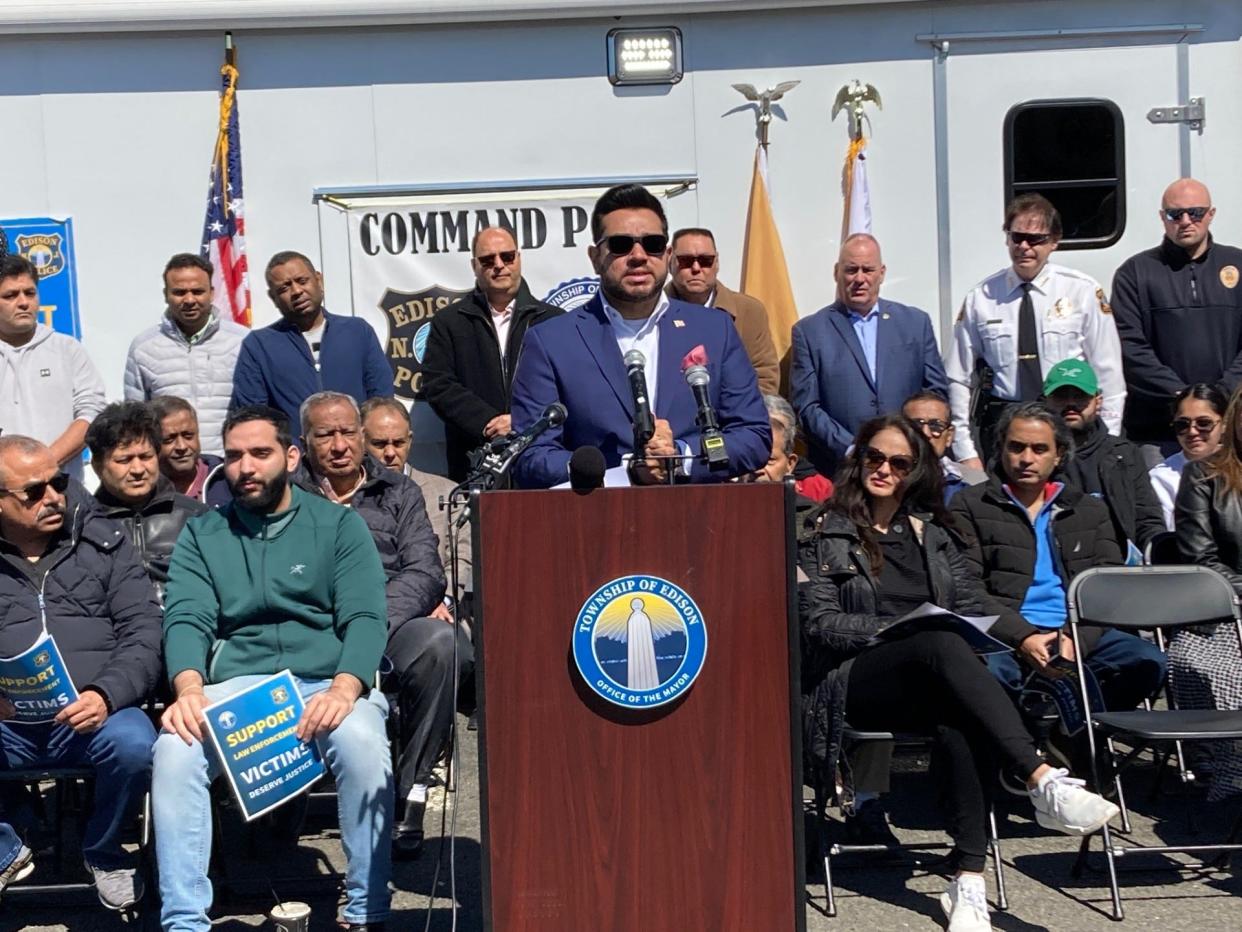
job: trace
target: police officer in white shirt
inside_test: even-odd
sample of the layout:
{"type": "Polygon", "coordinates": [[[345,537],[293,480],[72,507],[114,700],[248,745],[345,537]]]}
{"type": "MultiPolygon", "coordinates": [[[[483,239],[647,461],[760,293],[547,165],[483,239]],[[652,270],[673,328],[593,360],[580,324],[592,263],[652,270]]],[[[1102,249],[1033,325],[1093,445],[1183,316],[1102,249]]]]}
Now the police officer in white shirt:
{"type": "Polygon", "coordinates": [[[1038,194],[1025,194],[1013,199],[1006,211],[1004,229],[1012,265],[984,280],[967,294],[954,327],[953,341],[945,356],[957,458],[965,465],[982,468],[981,454],[989,456],[994,448],[992,436],[1004,406],[1013,402],[1040,398],[1044,377],[1053,365],[1069,357],[1087,360],[1097,374],[1102,394],[1102,418],[1111,433],[1119,433],[1125,393],[1119,336],[1102,287],[1086,274],[1047,261],[1063,235],[1059,214],[1050,202],[1038,194]]]}

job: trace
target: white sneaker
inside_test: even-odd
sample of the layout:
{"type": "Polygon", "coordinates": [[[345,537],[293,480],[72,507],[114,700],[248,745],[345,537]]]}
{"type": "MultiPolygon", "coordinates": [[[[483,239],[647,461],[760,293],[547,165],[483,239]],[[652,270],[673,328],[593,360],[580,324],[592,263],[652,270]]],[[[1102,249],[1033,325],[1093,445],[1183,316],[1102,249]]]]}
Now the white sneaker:
{"type": "Polygon", "coordinates": [[[950,885],[946,892],[941,895],[940,904],[948,922],[948,932],[994,932],[989,917],[989,910],[986,897],[986,886],[983,876],[979,874],[961,874],[950,885]]]}
{"type": "Polygon", "coordinates": [[[1085,780],[1070,777],[1066,769],[1053,769],[1042,777],[1037,788],[1028,791],[1036,812],[1037,822],[1043,827],[1071,835],[1089,835],[1099,830],[1121,811],[1118,806],[1100,796],[1085,789],[1085,780]]]}

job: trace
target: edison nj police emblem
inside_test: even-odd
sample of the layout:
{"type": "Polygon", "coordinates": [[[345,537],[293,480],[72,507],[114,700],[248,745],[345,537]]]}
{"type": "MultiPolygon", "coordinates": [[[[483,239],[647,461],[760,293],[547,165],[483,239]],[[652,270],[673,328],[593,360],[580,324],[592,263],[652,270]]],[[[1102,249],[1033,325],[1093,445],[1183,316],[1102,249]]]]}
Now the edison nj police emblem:
{"type": "Polygon", "coordinates": [[[43,667],[48,665],[51,659],[48,651],[42,651],[36,655],[34,659],[34,664],[38,667],[43,667]]]}
{"type": "Polygon", "coordinates": [[[562,283],[553,288],[543,300],[548,304],[568,312],[573,310],[587,303],[597,293],[599,286],[599,279],[594,277],[576,278],[562,283]]]}
{"type": "Polygon", "coordinates": [[[271,690],[270,695],[272,702],[278,705],[283,705],[289,701],[289,694],[287,688],[282,685],[271,690]]]}
{"type": "Polygon", "coordinates": [[[586,600],[575,623],[572,646],[575,663],[586,685],[604,700],[626,708],[653,708],[672,702],[689,690],[703,669],[707,647],[707,634],[704,619],[694,600],[677,585],[659,577],[643,575],[623,576],[602,586],[586,600]]]}
{"type": "Polygon", "coordinates": [[[389,336],[385,346],[386,353],[393,371],[393,386],[396,396],[411,400],[421,397],[422,379],[422,365],[431,321],[437,312],[470,293],[470,289],[454,290],[437,284],[416,292],[387,289],[378,303],[387,320],[389,336]]]}
{"type": "Polygon", "coordinates": [[[62,247],[62,236],[58,234],[47,234],[19,235],[15,238],[19,253],[35,266],[40,281],[60,273],[65,267],[65,259],[62,247]]]}
{"type": "Polygon", "coordinates": [[[225,711],[219,715],[218,720],[219,726],[227,730],[231,730],[237,723],[236,715],[230,711],[225,711]]]}

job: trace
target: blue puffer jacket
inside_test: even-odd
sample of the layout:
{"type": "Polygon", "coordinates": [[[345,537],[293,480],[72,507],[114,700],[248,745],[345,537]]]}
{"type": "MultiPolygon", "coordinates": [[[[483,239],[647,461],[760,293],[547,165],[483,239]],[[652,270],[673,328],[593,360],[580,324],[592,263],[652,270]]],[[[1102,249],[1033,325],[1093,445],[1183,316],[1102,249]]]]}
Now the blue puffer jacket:
{"type": "Polygon", "coordinates": [[[331,314],[324,311],[325,324],[320,347],[320,367],[316,369],[309,345],[296,326],[283,319],[249,334],[243,341],[233,375],[233,391],[229,407],[231,411],[243,405],[264,404],[285,412],[296,435],[300,434],[299,407],[313,393],[328,390],[349,394],[360,404],[372,396],[393,396],[393,372],[374,330],[364,319],[331,314]]]}
{"type": "Polygon", "coordinates": [[[14,656],[29,648],[42,634],[39,599],[42,588],[48,631],[55,639],[79,692],[88,687],[100,692],[113,710],[137,704],[149,694],[161,675],[162,614],[156,602],[152,583],[120,524],[95,512],[84,489],[73,483],[68,493],[67,536],[38,564],[30,564],[10,545],[0,538],[0,656],[14,656]]]}

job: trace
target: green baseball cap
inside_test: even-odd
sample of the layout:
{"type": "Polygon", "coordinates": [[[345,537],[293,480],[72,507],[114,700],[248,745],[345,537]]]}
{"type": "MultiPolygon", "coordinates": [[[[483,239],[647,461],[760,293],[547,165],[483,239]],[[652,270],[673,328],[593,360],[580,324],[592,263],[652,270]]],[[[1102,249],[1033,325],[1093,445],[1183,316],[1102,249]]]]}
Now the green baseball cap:
{"type": "Polygon", "coordinates": [[[1043,386],[1043,395],[1048,396],[1058,389],[1064,387],[1074,387],[1090,396],[1099,394],[1099,386],[1096,374],[1090,365],[1083,360],[1071,358],[1055,364],[1048,373],[1043,386]]]}

